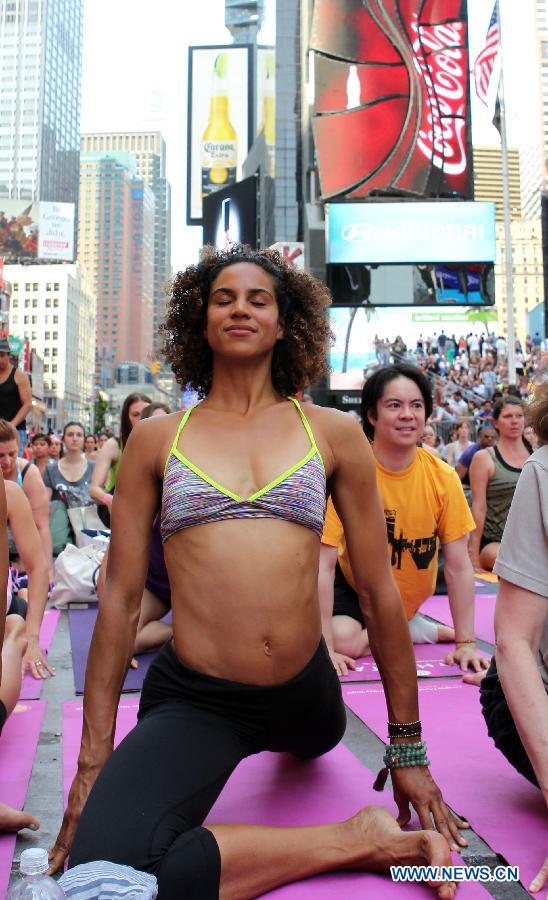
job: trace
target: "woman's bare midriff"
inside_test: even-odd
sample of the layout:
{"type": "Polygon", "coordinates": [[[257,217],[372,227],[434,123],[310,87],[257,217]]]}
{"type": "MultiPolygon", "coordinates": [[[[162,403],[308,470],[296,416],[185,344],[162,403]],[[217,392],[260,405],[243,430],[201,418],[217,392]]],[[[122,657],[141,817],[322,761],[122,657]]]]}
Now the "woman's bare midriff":
{"type": "Polygon", "coordinates": [[[301,526],[275,519],[257,518],[213,523],[183,530],[172,535],[163,546],[171,586],[174,649],[181,662],[191,669],[217,677],[249,684],[279,684],[291,679],[303,669],[316,651],[321,637],[321,621],[317,593],[319,542],[317,535],[301,526]]]}

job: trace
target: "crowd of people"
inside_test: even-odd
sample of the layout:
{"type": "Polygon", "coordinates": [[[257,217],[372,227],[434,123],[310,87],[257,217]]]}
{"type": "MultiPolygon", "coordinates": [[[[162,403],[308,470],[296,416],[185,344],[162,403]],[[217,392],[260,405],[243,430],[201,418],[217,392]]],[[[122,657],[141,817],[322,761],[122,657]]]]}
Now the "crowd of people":
{"type": "MultiPolygon", "coordinates": [[[[95,861],[106,860],[156,875],[161,898],[255,897],[289,882],[332,869],[386,869],[395,861],[449,865],[450,851],[465,846],[464,823],[446,805],[429,764],[420,721],[413,642],[452,642],[447,657],[478,683],[489,733],[516,768],[540,787],[548,804],[548,641],[545,627],[548,595],[547,387],[541,378],[545,352],[535,336],[525,351],[517,385],[508,385],[505,341],[492,335],[456,339],[441,333],[409,350],[400,338],[395,349],[379,346],[379,366],[364,382],[360,420],[310,402],[301,392],[327,370],[329,294],[321,283],[287,265],[276,252],[235,248],[204,253],[202,261],[175,276],[163,329],[166,355],[181,385],[190,385],[205,399],[180,415],[142,395],[130,395],[123,404],[119,435],[97,443],[78,422],[66,423],[58,449],[51,435],[32,434],[23,458],[13,421],[0,422],[0,463],[6,484],[6,520],[28,579],[26,599],[10,599],[4,648],[35,676],[54,675],[37,643],[37,630],[47,599],[54,515],[95,505],[111,534],[98,582],[99,610],[87,666],[81,751],[65,817],[51,855],[52,872],[68,863],[93,879],[95,861]],[[386,696],[389,740],[377,788],[390,772],[399,819],[379,807],[366,807],[349,820],[309,829],[202,824],[233,770],[243,758],[267,749],[311,760],[337,745],[345,731],[345,713],[339,677],[370,651],[376,660],[386,696]],[[496,665],[478,653],[474,628],[474,575],[494,568],[501,580],[496,665]],[[116,714],[122,684],[136,653],[161,646],[144,681],[137,725],[118,748],[113,749],[116,714]],[[454,626],[440,626],[420,613],[442,574],[449,598],[454,626]],[[536,535],[540,558],[530,568],[524,520],[536,535]],[[418,813],[421,831],[405,832],[410,803],[418,813]],[[536,381],[534,404],[523,403],[530,381],[536,381]],[[512,628],[521,635],[517,648],[511,643],[512,628]],[[172,625],[160,620],[171,607],[172,625]],[[42,534],[47,514],[49,545],[42,534]]],[[[3,656],[0,730],[18,695],[8,657],[3,656]]],[[[442,900],[454,897],[454,883],[432,884],[442,900]]],[[[539,891],[548,876],[547,860],[532,888],[539,891]]],[[[0,804],[0,826],[10,815],[0,804]]]]}

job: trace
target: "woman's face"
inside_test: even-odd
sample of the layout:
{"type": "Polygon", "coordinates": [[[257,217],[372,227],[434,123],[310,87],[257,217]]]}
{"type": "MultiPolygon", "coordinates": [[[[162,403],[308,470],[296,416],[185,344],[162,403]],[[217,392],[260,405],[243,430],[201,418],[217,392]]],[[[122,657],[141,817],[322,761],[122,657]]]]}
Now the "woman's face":
{"type": "Polygon", "coordinates": [[[61,443],[56,436],[52,436],[51,441],[49,453],[50,457],[54,459],[59,459],[60,453],[61,443]]]}
{"type": "Polygon", "coordinates": [[[533,448],[533,449],[537,449],[539,445],[539,440],[537,435],[532,426],[529,425],[524,428],[524,436],[529,442],[533,448]]]}
{"type": "Polygon", "coordinates": [[[67,451],[83,451],[84,443],[84,431],[80,426],[74,425],[70,425],[65,431],[63,437],[63,442],[67,451]]]}
{"type": "Polygon", "coordinates": [[[436,445],[436,436],[434,430],[431,426],[427,425],[424,429],[422,436],[422,443],[428,445],[426,446],[435,447],[436,445]]]}
{"type": "Polygon", "coordinates": [[[85,453],[91,453],[95,451],[96,447],[95,443],[95,439],[92,435],[88,435],[85,439],[85,453]]]}
{"type": "Polygon", "coordinates": [[[462,422],[458,427],[457,432],[458,438],[464,441],[468,439],[470,431],[469,426],[467,422],[462,422]]]}
{"type": "Polygon", "coordinates": [[[34,459],[43,459],[49,455],[49,445],[46,440],[41,439],[37,439],[32,444],[32,451],[34,459]]]}
{"type": "Polygon", "coordinates": [[[524,412],[522,407],[514,404],[508,404],[503,407],[495,424],[500,437],[504,437],[512,439],[518,438],[523,435],[524,427],[524,412]]]}
{"type": "Polygon", "coordinates": [[[107,435],[103,434],[100,434],[97,439],[97,445],[100,450],[105,443],[106,443],[107,439],[107,435]]]}
{"type": "Polygon", "coordinates": [[[213,352],[221,356],[243,361],[253,359],[272,352],[277,340],[283,338],[283,328],[280,322],[273,278],[258,265],[243,262],[225,267],[212,283],[208,300],[207,319],[204,335],[213,352]]]}
{"type": "Polygon", "coordinates": [[[149,401],[142,401],[135,401],[129,406],[128,414],[131,430],[140,419],[141,413],[144,408],[149,405],[149,401]]]}
{"type": "Polygon", "coordinates": [[[0,442],[0,466],[4,479],[10,479],[15,475],[16,467],[16,461],[19,449],[17,440],[13,439],[13,440],[4,441],[0,442]]]}

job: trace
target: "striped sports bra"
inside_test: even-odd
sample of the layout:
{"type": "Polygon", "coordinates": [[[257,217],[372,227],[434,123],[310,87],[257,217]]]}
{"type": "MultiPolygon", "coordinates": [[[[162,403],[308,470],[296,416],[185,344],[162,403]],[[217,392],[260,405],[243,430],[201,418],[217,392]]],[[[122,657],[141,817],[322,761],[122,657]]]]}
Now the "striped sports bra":
{"type": "Polygon", "coordinates": [[[243,498],[220,485],[186,458],[178,449],[180,435],[194,407],[189,408],[182,418],[165,465],[161,514],[161,534],[164,542],[176,532],[186,528],[231,519],[256,518],[273,518],[285,520],[313,530],[321,538],[324,520],[326,497],[326,479],[324,465],[312,431],[298,401],[294,397],[289,397],[299,412],[302,423],[310,439],[311,446],[307,454],[296,464],[248,498],[243,498]]]}

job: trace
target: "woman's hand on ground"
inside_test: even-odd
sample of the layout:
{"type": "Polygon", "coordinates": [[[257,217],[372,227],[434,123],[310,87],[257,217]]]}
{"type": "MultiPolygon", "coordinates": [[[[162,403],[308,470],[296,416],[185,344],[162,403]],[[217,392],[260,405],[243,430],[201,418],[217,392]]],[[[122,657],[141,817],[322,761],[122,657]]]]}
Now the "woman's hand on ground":
{"type": "Polygon", "coordinates": [[[34,679],[43,680],[49,676],[55,676],[55,671],[48,663],[39,646],[38,640],[34,638],[29,638],[27,644],[27,648],[22,663],[23,675],[28,670],[34,679]]]}
{"type": "Polygon", "coordinates": [[[544,886],[548,884],[548,855],[547,855],[541,868],[539,872],[535,877],[531,883],[529,887],[529,891],[536,893],[540,891],[544,886]]]}
{"type": "Polygon", "coordinates": [[[345,654],[341,654],[331,650],[329,650],[330,658],[338,675],[348,675],[348,669],[355,670],[356,668],[356,661],[345,654]]]}
{"type": "Polygon", "coordinates": [[[53,874],[63,869],[64,863],[70,852],[75,833],[80,819],[81,813],[99,770],[99,768],[91,770],[78,771],[70,789],[67,808],[64,813],[62,825],[54,845],[49,852],[49,866],[48,874],[53,874]]]}
{"type": "Polygon", "coordinates": [[[457,850],[468,845],[458,829],[470,827],[467,823],[455,816],[449,809],[444,801],[440,790],[426,766],[411,766],[413,767],[392,768],[390,773],[392,781],[394,798],[398,807],[398,824],[402,827],[408,823],[410,819],[409,803],[411,803],[416,811],[422,828],[432,830],[433,826],[446,838],[452,850],[457,850]]]}
{"type": "Polygon", "coordinates": [[[445,659],[446,664],[451,665],[459,665],[462,671],[465,672],[470,668],[475,672],[480,672],[487,669],[490,661],[486,658],[478,653],[475,644],[465,644],[448,653],[445,659]]]}

